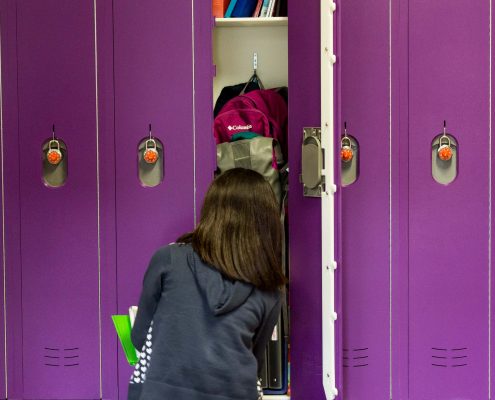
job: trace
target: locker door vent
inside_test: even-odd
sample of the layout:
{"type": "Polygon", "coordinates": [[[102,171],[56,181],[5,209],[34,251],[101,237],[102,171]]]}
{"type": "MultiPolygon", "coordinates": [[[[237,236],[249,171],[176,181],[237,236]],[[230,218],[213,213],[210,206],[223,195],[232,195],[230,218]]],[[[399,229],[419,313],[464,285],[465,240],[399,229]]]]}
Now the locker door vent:
{"type": "Polygon", "coordinates": [[[346,368],[363,368],[369,366],[369,357],[368,353],[369,349],[368,347],[361,347],[357,348],[343,348],[343,366],[346,368]]]}
{"type": "Polygon", "coordinates": [[[44,365],[48,367],[64,367],[68,368],[75,367],[79,366],[79,347],[68,348],[48,347],[44,347],[43,350],[44,355],[43,358],[44,365]]]}
{"type": "Polygon", "coordinates": [[[445,348],[447,347],[431,347],[431,366],[435,368],[460,368],[468,366],[468,347],[445,348]]]}

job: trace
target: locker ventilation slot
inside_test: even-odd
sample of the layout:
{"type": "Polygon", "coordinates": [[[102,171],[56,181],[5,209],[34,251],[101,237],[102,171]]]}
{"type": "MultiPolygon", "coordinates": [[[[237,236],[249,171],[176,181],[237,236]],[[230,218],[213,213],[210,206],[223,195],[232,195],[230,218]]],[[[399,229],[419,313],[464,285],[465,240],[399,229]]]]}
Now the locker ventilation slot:
{"type": "Polygon", "coordinates": [[[346,368],[361,368],[368,367],[369,363],[369,353],[368,355],[369,348],[365,347],[361,347],[357,348],[343,348],[343,366],[346,368]]]}
{"type": "Polygon", "coordinates": [[[439,368],[459,368],[464,367],[468,365],[468,348],[466,347],[449,348],[441,347],[431,347],[431,363],[432,367],[439,368]]]}
{"type": "Polygon", "coordinates": [[[79,366],[79,348],[75,347],[71,348],[44,347],[43,350],[44,355],[43,360],[44,365],[48,367],[74,367],[79,366]]]}

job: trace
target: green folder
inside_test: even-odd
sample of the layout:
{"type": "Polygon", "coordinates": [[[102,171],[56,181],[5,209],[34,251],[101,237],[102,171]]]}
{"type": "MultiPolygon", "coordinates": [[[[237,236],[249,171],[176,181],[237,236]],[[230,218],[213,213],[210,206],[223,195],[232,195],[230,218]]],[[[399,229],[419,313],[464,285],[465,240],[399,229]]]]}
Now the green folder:
{"type": "Polygon", "coordinates": [[[130,319],[129,315],[113,315],[112,319],[120,341],[126,357],[128,362],[131,366],[136,365],[138,361],[136,350],[131,340],[131,326],[130,319]]]}

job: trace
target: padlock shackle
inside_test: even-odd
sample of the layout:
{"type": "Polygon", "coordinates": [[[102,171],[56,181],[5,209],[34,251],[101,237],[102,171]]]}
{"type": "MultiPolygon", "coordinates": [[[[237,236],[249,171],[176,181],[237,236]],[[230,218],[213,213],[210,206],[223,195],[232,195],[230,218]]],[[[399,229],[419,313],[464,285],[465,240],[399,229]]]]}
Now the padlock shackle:
{"type": "Polygon", "coordinates": [[[155,140],[156,139],[150,138],[146,140],[145,147],[146,150],[150,148],[154,148],[156,151],[157,147],[157,144],[155,140]],[[153,146],[151,147],[149,147],[149,143],[152,143],[153,146]]]}
{"type": "Polygon", "coordinates": [[[345,136],[341,138],[341,148],[345,147],[344,142],[345,141],[347,141],[348,144],[347,145],[348,147],[352,147],[352,143],[350,138],[347,136],[345,136]]]}
{"type": "Polygon", "coordinates": [[[451,139],[445,134],[444,134],[439,138],[439,142],[438,144],[439,148],[443,146],[444,145],[449,145],[447,146],[451,147],[451,139]],[[444,139],[447,140],[447,143],[443,144],[442,143],[444,139]]]}
{"type": "Polygon", "coordinates": [[[60,151],[60,142],[58,140],[54,139],[53,139],[49,141],[48,146],[48,150],[50,150],[55,149],[55,148],[52,147],[52,143],[55,143],[56,147],[56,149],[60,151]]]}

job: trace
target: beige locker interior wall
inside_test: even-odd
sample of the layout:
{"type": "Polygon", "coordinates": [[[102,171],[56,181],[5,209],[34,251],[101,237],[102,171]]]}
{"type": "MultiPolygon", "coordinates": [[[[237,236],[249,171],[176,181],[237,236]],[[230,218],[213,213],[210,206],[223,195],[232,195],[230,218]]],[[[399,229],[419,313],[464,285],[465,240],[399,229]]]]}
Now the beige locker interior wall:
{"type": "Polygon", "coordinates": [[[258,74],[266,88],[282,86],[288,86],[288,35],[287,26],[274,26],[244,27],[215,27],[214,32],[214,47],[213,51],[214,63],[217,69],[214,81],[214,102],[224,86],[245,82],[250,78],[253,72],[253,53],[258,53],[258,74]]]}

